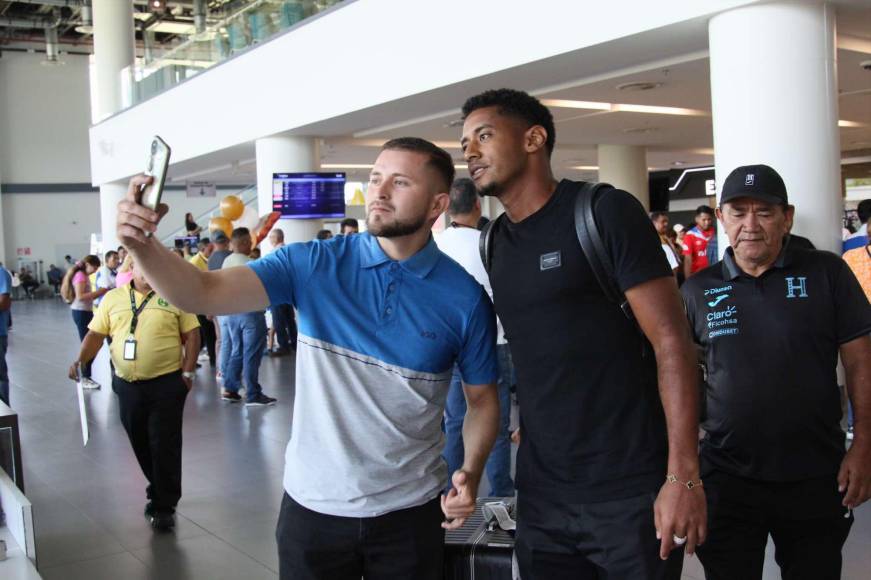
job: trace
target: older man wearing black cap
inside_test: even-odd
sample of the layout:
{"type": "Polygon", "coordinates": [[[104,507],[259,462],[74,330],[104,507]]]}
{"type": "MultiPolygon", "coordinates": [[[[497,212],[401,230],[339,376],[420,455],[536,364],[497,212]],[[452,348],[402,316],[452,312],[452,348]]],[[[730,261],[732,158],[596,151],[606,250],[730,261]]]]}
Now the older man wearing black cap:
{"type": "Polygon", "coordinates": [[[842,547],[853,521],[852,510],[871,496],[871,306],[848,266],[832,253],[796,248],[788,241],[794,215],[783,180],[774,169],[764,165],[738,167],[726,178],[717,215],[731,243],[722,262],[696,274],[682,288],[695,340],[704,349],[707,371],[705,437],[701,446],[701,467],[708,500],[709,530],[707,542],[698,552],[708,580],[761,578],[767,538],[772,535],[783,579],[840,579],[842,547]],[[848,391],[856,412],[855,442],[846,453],[836,369],[839,352],[846,368],[848,391]]]}

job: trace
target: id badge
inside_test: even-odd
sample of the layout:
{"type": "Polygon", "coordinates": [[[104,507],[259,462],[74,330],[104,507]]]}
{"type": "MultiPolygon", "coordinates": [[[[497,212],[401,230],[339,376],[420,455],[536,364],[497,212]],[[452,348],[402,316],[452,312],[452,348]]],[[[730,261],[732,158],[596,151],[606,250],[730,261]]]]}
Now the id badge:
{"type": "Polygon", "coordinates": [[[132,361],[136,359],[136,346],[137,344],[135,338],[128,338],[124,343],[123,359],[125,360],[132,361]]]}

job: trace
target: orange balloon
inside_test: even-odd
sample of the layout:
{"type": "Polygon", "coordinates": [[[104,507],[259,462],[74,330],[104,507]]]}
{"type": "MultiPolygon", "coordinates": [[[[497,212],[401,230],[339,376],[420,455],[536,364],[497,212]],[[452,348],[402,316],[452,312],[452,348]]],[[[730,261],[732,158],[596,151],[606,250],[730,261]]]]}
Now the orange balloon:
{"type": "Polygon", "coordinates": [[[243,214],[245,206],[240,198],[234,195],[228,195],[221,200],[220,207],[223,217],[231,221],[237,220],[243,214]]]}
{"type": "Polygon", "coordinates": [[[233,228],[231,221],[225,217],[214,217],[210,219],[209,226],[209,231],[212,232],[219,230],[223,231],[225,235],[229,238],[232,234],[233,228]]]}

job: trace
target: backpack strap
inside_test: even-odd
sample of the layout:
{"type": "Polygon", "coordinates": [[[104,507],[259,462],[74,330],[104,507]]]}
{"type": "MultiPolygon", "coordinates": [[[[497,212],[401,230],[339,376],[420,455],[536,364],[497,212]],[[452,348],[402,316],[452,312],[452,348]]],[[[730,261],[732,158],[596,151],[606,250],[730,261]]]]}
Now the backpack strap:
{"type": "Polygon", "coordinates": [[[488,222],[482,229],[479,239],[479,253],[486,272],[489,274],[491,266],[493,248],[492,244],[493,232],[493,227],[496,221],[502,217],[500,216],[495,219],[488,222]]]}
{"type": "Polygon", "coordinates": [[[610,256],[605,246],[595,219],[594,208],[597,196],[604,191],[615,189],[610,184],[602,183],[584,182],[576,196],[574,212],[575,228],[580,245],[590,265],[596,279],[608,300],[618,305],[629,320],[635,320],[630,306],[624,294],[618,286],[610,256]]]}

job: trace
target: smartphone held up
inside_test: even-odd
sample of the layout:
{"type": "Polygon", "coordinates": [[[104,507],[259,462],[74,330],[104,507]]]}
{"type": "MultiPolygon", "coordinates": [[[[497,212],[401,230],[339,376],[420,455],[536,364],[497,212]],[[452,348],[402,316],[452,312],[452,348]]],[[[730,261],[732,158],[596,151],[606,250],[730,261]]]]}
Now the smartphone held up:
{"type": "Polygon", "coordinates": [[[141,204],[151,209],[156,211],[160,203],[167,173],[171,150],[165,141],[158,136],[155,136],[152,141],[146,168],[145,174],[153,177],[153,182],[142,187],[141,204]]]}

